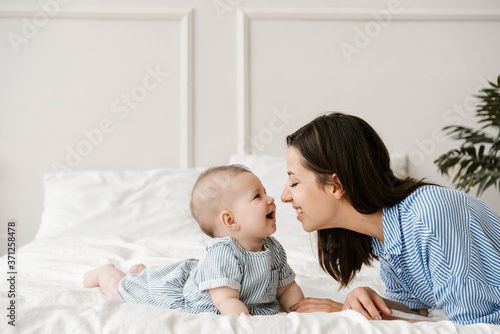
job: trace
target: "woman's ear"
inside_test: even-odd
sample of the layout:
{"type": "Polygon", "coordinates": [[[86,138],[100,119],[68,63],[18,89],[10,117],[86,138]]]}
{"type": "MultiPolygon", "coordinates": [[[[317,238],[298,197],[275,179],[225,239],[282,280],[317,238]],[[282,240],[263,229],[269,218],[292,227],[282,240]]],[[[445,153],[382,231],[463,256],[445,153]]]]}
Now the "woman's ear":
{"type": "Polygon", "coordinates": [[[332,190],[332,194],[333,194],[335,198],[340,199],[344,196],[344,191],[341,183],[337,175],[335,173],[331,175],[332,190]]]}
{"type": "Polygon", "coordinates": [[[220,215],[220,219],[224,228],[235,231],[236,230],[238,230],[240,226],[239,225],[234,219],[232,212],[231,212],[227,210],[223,210],[220,215]]]}

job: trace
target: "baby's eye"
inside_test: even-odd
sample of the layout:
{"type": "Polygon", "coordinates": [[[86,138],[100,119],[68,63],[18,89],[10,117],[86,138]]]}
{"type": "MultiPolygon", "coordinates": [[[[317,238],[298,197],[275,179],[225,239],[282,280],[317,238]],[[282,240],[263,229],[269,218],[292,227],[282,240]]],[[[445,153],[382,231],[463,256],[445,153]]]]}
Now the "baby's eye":
{"type": "Polygon", "coordinates": [[[254,198],[254,199],[261,198],[260,194],[257,194],[254,198]]]}

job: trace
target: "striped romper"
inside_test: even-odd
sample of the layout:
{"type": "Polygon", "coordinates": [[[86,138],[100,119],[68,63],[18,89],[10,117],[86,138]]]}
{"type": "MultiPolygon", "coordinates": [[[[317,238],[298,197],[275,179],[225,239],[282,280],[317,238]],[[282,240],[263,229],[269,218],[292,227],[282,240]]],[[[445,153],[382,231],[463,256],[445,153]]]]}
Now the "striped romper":
{"type": "Polygon", "coordinates": [[[437,186],[422,186],[401,202],[393,207],[383,209],[384,242],[372,237],[372,252],[382,260],[380,274],[386,288],[384,297],[401,303],[412,309],[426,309],[434,307],[442,309],[450,321],[462,324],[470,324],[479,322],[500,324],[500,217],[479,200],[462,192],[437,186]]]}
{"type": "Polygon", "coordinates": [[[277,289],[293,282],[296,276],[287,262],[285,251],[279,242],[275,238],[271,237],[264,239],[263,252],[251,252],[244,249],[231,237],[212,238],[206,242],[206,255],[199,260],[195,259],[184,260],[162,267],[148,267],[139,274],[129,274],[122,279],[117,286],[117,290],[123,302],[132,302],[149,304],[191,313],[211,312],[220,314],[219,310],[215,307],[209,294],[208,289],[226,286],[239,291],[239,299],[245,304],[252,315],[270,315],[278,313],[280,306],[276,297],[277,289]]]}

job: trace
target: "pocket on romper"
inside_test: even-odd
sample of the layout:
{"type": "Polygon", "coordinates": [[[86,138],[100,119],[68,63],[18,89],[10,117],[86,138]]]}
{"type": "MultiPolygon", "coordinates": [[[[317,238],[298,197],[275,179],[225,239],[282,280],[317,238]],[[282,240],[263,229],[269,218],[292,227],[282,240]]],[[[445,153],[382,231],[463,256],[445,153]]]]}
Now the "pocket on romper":
{"type": "Polygon", "coordinates": [[[275,269],[277,270],[272,270],[270,274],[270,278],[269,283],[266,289],[266,297],[270,300],[268,301],[273,301],[276,299],[277,289],[278,287],[279,269],[275,269]]]}

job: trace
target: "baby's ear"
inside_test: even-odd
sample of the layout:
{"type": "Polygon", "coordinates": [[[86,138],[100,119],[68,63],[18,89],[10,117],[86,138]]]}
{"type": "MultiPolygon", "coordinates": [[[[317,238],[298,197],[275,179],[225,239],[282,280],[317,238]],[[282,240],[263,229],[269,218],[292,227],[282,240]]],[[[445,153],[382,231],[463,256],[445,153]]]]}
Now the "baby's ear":
{"type": "Polygon", "coordinates": [[[239,225],[234,219],[232,212],[225,210],[223,211],[222,211],[220,215],[220,219],[224,228],[235,231],[239,229],[239,225]]]}

